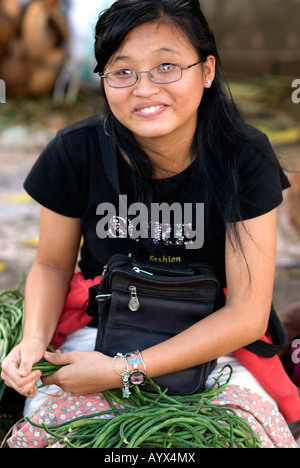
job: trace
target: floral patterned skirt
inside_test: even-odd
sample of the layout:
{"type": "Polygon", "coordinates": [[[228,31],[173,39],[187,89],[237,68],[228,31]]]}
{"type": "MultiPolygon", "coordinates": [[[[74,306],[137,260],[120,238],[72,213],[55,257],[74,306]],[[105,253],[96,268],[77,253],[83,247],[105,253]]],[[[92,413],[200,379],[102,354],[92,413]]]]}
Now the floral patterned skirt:
{"type": "MultiPolygon", "coordinates": [[[[212,386],[224,365],[229,364],[233,370],[233,375],[226,390],[218,394],[212,403],[234,410],[237,415],[245,419],[258,436],[262,447],[269,448],[299,448],[285,420],[279,411],[275,401],[268,395],[244,366],[230,354],[219,359],[217,367],[208,379],[207,386],[212,386]]],[[[75,418],[110,410],[110,406],[102,394],[98,394],[81,397],[75,397],[53,385],[42,388],[46,393],[52,395],[47,396],[39,392],[33,400],[27,399],[24,412],[36,424],[55,425],[69,421],[75,418]]],[[[45,431],[34,426],[25,420],[14,427],[11,436],[7,442],[10,448],[48,448],[57,447],[57,445],[50,445],[50,436],[45,431]]],[[[77,349],[88,351],[94,349],[94,342],[96,338],[96,331],[88,327],[84,327],[69,335],[66,341],[61,348],[62,352],[68,352],[77,349]]],[[[104,418],[111,417],[105,413],[104,418]]]]}
{"type": "MultiPolygon", "coordinates": [[[[230,385],[213,400],[213,404],[233,409],[237,415],[245,419],[257,435],[263,448],[299,448],[289,429],[288,425],[281,414],[271,403],[255,392],[244,387],[234,385],[230,385]]],[[[76,397],[61,390],[46,400],[38,411],[31,415],[31,420],[37,424],[45,423],[49,426],[59,424],[81,416],[89,415],[109,410],[110,406],[102,394],[98,394],[81,397],[76,397]]],[[[59,448],[59,444],[50,445],[51,437],[45,430],[36,427],[25,420],[24,422],[17,424],[14,428],[11,436],[7,442],[10,448],[59,448]]],[[[102,417],[112,417],[106,414],[102,417]]]]}

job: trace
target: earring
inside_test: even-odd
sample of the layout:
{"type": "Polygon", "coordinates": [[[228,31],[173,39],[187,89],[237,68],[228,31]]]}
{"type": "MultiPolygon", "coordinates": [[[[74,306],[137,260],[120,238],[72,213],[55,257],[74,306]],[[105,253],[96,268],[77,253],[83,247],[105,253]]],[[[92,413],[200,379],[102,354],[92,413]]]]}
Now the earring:
{"type": "Polygon", "coordinates": [[[209,85],[211,85],[211,80],[206,80],[206,83],[209,85]]]}
{"type": "Polygon", "coordinates": [[[106,128],[107,124],[107,121],[109,117],[109,112],[105,117],[104,121],[103,122],[103,129],[105,133],[108,137],[111,137],[111,134],[109,134],[106,128]]]}

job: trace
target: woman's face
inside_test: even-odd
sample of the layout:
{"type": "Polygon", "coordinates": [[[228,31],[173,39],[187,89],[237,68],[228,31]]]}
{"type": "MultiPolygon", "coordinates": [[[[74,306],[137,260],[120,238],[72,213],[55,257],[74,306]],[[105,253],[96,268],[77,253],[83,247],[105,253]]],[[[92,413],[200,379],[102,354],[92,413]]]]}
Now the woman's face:
{"type": "MultiPolygon", "coordinates": [[[[182,80],[167,84],[157,84],[152,82],[147,74],[141,74],[139,80],[134,86],[126,88],[110,88],[105,79],[105,91],[111,110],[117,119],[134,134],[137,140],[142,143],[144,139],[159,139],[169,137],[169,141],[176,141],[176,136],[183,138],[193,138],[197,122],[197,111],[202,99],[204,88],[211,86],[206,80],[213,81],[215,60],[211,55],[203,66],[199,64],[182,72],[182,80]]],[[[111,59],[105,70],[105,74],[113,71],[130,69],[137,72],[146,71],[164,64],[173,64],[182,67],[191,65],[199,61],[199,57],[196,51],[188,41],[182,31],[175,27],[164,24],[146,23],[136,28],[130,32],[121,47],[111,59]]]]}

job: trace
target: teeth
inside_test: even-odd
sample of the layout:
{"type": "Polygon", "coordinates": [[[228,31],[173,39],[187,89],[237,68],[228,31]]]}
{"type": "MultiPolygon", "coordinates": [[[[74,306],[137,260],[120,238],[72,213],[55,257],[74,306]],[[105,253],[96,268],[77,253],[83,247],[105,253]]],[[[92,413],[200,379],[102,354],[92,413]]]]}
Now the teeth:
{"type": "Polygon", "coordinates": [[[140,111],[145,114],[150,114],[155,112],[161,108],[163,106],[151,106],[153,107],[141,109],[140,111]]]}

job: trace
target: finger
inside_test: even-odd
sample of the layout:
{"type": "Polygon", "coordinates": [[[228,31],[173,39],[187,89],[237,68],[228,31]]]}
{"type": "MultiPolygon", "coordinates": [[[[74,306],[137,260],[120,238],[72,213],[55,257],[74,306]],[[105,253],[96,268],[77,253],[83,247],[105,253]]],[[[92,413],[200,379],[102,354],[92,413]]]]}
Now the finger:
{"type": "Polygon", "coordinates": [[[54,373],[48,376],[42,377],[41,376],[41,380],[44,387],[45,386],[56,385],[60,387],[60,382],[57,375],[57,372],[54,373]]]}
{"type": "Polygon", "coordinates": [[[33,398],[35,395],[38,389],[38,383],[40,376],[37,376],[36,378],[28,382],[26,385],[22,384],[20,388],[19,386],[18,392],[22,395],[29,398],[33,398]]]}
{"type": "Polygon", "coordinates": [[[23,396],[27,396],[36,392],[35,388],[37,383],[41,376],[41,371],[33,371],[29,376],[25,377],[20,377],[17,371],[15,374],[7,374],[4,381],[7,387],[11,387],[12,388],[23,396]]]}
{"type": "Polygon", "coordinates": [[[24,396],[30,398],[34,398],[38,389],[37,381],[38,383],[39,378],[38,378],[36,379],[25,387],[23,387],[20,393],[24,396]]]}
{"type": "Polygon", "coordinates": [[[70,363],[71,361],[70,353],[63,353],[60,351],[56,351],[55,353],[51,353],[47,351],[44,354],[44,358],[49,362],[52,364],[59,366],[62,366],[70,363]]]}
{"type": "Polygon", "coordinates": [[[35,396],[38,389],[38,387],[36,384],[33,389],[25,395],[23,396],[26,396],[28,398],[33,399],[35,396]]]}
{"type": "MultiPolygon", "coordinates": [[[[23,361],[19,364],[18,365],[18,372],[21,377],[26,377],[30,374],[32,366],[27,361],[23,362],[23,361]]],[[[16,363],[13,364],[15,365],[17,364],[16,363]]]]}
{"type": "Polygon", "coordinates": [[[14,361],[14,366],[18,366],[18,372],[20,377],[25,377],[29,376],[32,371],[32,367],[34,363],[34,361],[28,357],[21,356],[23,357],[14,361]]]}
{"type": "Polygon", "coordinates": [[[10,378],[13,380],[18,379],[19,377],[20,358],[16,355],[12,355],[12,356],[7,357],[3,362],[1,366],[1,377],[6,383],[10,378]]]}
{"type": "Polygon", "coordinates": [[[26,396],[29,398],[33,398],[38,390],[38,381],[40,384],[41,375],[41,371],[40,374],[33,382],[33,384],[30,389],[26,396]]]}
{"type": "MultiPolygon", "coordinates": [[[[55,353],[49,353],[47,350],[44,354],[44,358],[49,362],[54,365],[61,367],[63,367],[71,363],[71,358],[70,353],[65,353],[65,354],[60,351],[56,351],[55,353]]],[[[60,376],[59,367],[58,370],[50,375],[42,377],[42,383],[45,385],[56,385],[60,386],[60,376]]]]}
{"type": "Polygon", "coordinates": [[[18,369],[20,364],[20,358],[18,354],[11,354],[13,355],[8,355],[3,361],[0,366],[2,371],[6,373],[7,371],[13,367],[13,368],[18,369]]]}

